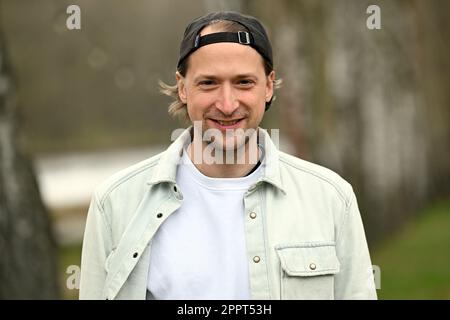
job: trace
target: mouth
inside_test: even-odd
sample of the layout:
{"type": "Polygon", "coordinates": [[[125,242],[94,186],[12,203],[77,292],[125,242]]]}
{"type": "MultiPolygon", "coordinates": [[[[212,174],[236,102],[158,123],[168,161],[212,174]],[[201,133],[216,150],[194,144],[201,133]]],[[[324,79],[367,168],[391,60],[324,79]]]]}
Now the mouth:
{"type": "Polygon", "coordinates": [[[214,119],[208,118],[214,125],[220,129],[231,129],[239,127],[239,125],[243,122],[244,118],[229,120],[224,120],[214,119]]]}

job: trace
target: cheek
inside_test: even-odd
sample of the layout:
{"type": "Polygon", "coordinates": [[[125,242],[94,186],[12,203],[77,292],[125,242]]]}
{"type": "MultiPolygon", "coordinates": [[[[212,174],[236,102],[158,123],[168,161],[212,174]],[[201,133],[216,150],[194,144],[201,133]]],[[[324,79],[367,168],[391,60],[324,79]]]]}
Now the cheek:
{"type": "Polygon", "coordinates": [[[263,89],[259,89],[254,91],[244,92],[241,97],[241,101],[242,101],[253,109],[255,113],[259,113],[264,111],[265,107],[265,92],[263,89]]]}
{"type": "Polygon", "coordinates": [[[214,102],[214,97],[212,94],[204,93],[199,93],[197,94],[193,94],[191,100],[192,104],[197,106],[202,107],[209,105],[214,102]]]}
{"type": "Polygon", "coordinates": [[[236,99],[240,101],[242,105],[243,104],[252,110],[256,110],[255,109],[258,104],[260,99],[257,92],[253,90],[249,90],[251,91],[244,91],[238,92],[237,96],[236,94],[236,99]]]}
{"type": "Polygon", "coordinates": [[[211,94],[199,93],[193,93],[187,96],[187,102],[188,110],[189,114],[193,115],[194,114],[198,114],[203,112],[214,103],[214,99],[211,94]]]}

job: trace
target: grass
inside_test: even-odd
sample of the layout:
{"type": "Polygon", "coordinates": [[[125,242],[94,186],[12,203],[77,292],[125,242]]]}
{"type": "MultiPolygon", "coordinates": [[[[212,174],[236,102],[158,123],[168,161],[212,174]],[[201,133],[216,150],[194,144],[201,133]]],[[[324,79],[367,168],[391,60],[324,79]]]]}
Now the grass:
{"type": "MultiPolygon", "coordinates": [[[[388,237],[372,252],[372,263],[379,266],[381,270],[381,289],[377,290],[379,299],[450,299],[450,199],[433,204],[427,208],[415,219],[409,223],[398,233],[388,237]]],[[[80,265],[81,253],[81,245],[74,245],[60,248],[59,253],[60,277],[63,299],[78,299],[78,290],[67,290],[66,282],[70,275],[66,273],[67,267],[71,265],[80,265]]]]}
{"type": "Polygon", "coordinates": [[[377,290],[379,299],[450,299],[450,200],[446,200],[434,204],[424,210],[415,220],[408,224],[398,233],[385,239],[379,247],[372,252],[372,263],[379,266],[381,270],[381,289],[377,290]]]}

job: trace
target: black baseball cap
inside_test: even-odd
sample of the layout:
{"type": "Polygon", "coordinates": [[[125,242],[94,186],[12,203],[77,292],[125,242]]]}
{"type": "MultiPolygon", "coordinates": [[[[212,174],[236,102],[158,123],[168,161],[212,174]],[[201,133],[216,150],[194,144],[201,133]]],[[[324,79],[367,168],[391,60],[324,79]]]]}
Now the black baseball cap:
{"type": "Polygon", "coordinates": [[[184,59],[201,47],[209,44],[221,42],[233,42],[248,45],[255,49],[273,69],[272,48],[265,29],[259,20],[251,16],[232,11],[221,11],[209,13],[192,21],[186,28],[180,47],[180,54],[177,66],[179,68],[184,59]],[[215,20],[226,20],[236,22],[244,27],[249,31],[229,32],[218,32],[200,36],[201,30],[215,20]]]}

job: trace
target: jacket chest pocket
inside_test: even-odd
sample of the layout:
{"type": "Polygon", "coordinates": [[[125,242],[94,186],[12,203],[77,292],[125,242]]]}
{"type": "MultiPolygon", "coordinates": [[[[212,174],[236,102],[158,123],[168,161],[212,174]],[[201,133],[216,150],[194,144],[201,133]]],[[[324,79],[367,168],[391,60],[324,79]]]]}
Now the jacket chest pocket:
{"type": "Polygon", "coordinates": [[[315,299],[319,300],[324,299],[334,299],[334,277],[339,271],[339,262],[336,255],[335,244],[330,242],[307,243],[287,246],[280,245],[275,248],[280,260],[280,295],[281,299],[296,299],[300,300],[315,299]]]}

